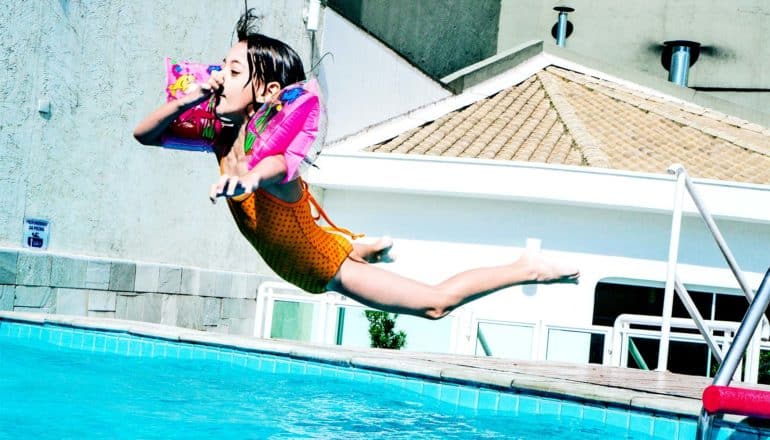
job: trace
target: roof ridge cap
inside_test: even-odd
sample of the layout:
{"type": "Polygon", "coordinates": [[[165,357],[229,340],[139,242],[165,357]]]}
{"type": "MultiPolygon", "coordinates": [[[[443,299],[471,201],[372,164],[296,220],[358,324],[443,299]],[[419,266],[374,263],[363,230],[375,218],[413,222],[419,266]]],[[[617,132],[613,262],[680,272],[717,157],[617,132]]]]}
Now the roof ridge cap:
{"type": "Polygon", "coordinates": [[[549,75],[553,75],[545,69],[534,74],[540,81],[557,114],[580,148],[583,156],[587,163],[591,166],[609,168],[611,164],[609,159],[599,143],[588,131],[582,121],[578,118],[574,109],[570,103],[564,98],[562,90],[556,79],[549,75]]]}
{"type": "Polygon", "coordinates": [[[646,94],[642,91],[630,89],[621,84],[587,74],[573,71],[556,66],[548,66],[547,71],[556,76],[583,86],[592,85],[599,86],[593,89],[611,98],[619,100],[627,104],[642,110],[648,111],[680,124],[688,126],[709,135],[719,138],[736,145],[766,156],[770,156],[770,145],[765,146],[741,139],[724,130],[709,126],[701,120],[705,118],[733,126],[737,129],[742,129],[761,135],[763,133],[743,127],[754,124],[749,121],[730,115],[693,103],[679,100],[675,98],[663,99],[659,97],[646,94]],[[684,118],[663,110],[651,103],[674,104],[677,109],[694,116],[692,119],[684,118]],[[572,79],[569,74],[586,76],[585,83],[572,79]],[[728,118],[739,121],[742,125],[726,122],[728,118]],[[637,97],[639,101],[628,99],[625,95],[629,95],[637,97]],[[710,117],[705,113],[715,114],[721,117],[710,117]],[[602,88],[609,89],[616,93],[610,93],[602,88]]]}

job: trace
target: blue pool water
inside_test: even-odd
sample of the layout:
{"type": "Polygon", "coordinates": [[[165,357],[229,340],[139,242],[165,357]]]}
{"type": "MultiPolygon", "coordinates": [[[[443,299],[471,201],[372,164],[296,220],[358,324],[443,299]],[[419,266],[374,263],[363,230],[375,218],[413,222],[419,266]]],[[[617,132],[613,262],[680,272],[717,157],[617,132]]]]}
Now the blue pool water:
{"type": "Polygon", "coordinates": [[[0,320],[0,439],[121,438],[273,438],[418,439],[422,438],[589,439],[694,439],[694,420],[671,418],[561,400],[437,382],[225,348],[177,343],[119,333],[80,330],[61,326],[24,324],[0,320]]]}

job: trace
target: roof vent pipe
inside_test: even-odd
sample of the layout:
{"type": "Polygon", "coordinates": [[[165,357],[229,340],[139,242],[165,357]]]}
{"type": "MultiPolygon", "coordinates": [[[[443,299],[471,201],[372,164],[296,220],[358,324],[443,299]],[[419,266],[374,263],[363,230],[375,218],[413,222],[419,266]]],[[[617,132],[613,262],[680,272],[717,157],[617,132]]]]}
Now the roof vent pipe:
{"type": "Polygon", "coordinates": [[[668,64],[669,75],[668,80],[682,87],[687,87],[688,83],[689,68],[697,61],[700,49],[700,43],[686,40],[675,40],[664,42],[664,57],[671,59],[668,64]]]}
{"type": "Polygon", "coordinates": [[[554,10],[559,12],[558,17],[558,21],[552,30],[552,34],[556,40],[556,44],[561,47],[565,47],[566,38],[573,32],[573,25],[566,19],[569,12],[574,12],[574,8],[563,6],[553,7],[554,10]]]}

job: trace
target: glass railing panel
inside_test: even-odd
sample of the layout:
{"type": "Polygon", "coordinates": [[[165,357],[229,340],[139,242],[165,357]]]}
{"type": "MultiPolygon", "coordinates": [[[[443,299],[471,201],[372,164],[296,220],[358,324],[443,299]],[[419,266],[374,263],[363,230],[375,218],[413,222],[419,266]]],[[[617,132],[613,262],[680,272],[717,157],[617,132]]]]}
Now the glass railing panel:
{"type": "Polygon", "coordinates": [[[497,357],[526,360],[532,359],[533,351],[533,346],[534,326],[526,324],[502,323],[478,322],[478,333],[475,354],[480,356],[489,355],[497,357]],[[486,353],[484,345],[488,348],[489,353],[486,353]]]}

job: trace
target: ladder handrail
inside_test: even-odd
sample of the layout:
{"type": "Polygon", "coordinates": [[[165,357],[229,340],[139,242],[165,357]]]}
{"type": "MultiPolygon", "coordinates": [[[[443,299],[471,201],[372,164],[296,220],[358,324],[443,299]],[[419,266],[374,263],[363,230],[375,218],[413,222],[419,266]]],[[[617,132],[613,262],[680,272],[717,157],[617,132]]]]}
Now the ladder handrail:
{"type": "MultiPolygon", "coordinates": [[[[768,269],[746,314],[734,337],[723,362],[717,372],[712,385],[725,386],[729,385],[744,353],[758,325],[764,316],[765,311],[770,303],[770,269],[768,269]]],[[[697,439],[705,440],[709,438],[714,416],[703,409],[698,420],[697,439]]]]}
{"type": "MultiPolygon", "coordinates": [[[[668,361],[670,328],[670,320],[672,315],[674,291],[684,298],[685,294],[689,297],[683,284],[678,278],[676,270],[678,249],[681,231],[684,191],[688,192],[707,228],[716,242],[728,265],[749,303],[753,302],[754,294],[715,222],[710,212],[706,207],[688,174],[682,165],[674,164],[669,167],[668,172],[676,176],[676,182],[669,251],[667,275],[663,306],[663,325],[661,329],[661,337],[658,355],[658,363],[657,370],[662,371],[666,370],[668,361]]],[[[709,345],[714,345],[707,327],[699,313],[693,314],[688,306],[691,317],[695,320],[702,335],[709,345]]],[[[719,360],[721,354],[718,350],[713,351],[719,360]]],[[[767,325],[767,318],[761,316],[762,322],[767,325]]],[[[687,302],[683,299],[687,307],[687,302]]]]}
{"type": "Polygon", "coordinates": [[[714,380],[713,385],[729,385],[747,346],[765,312],[770,301],[770,269],[768,269],[758,290],[754,300],[749,307],[728,351],[723,362],[718,370],[714,380]]]}
{"type": "Polygon", "coordinates": [[[668,172],[677,176],[682,175],[684,180],[685,186],[702,218],[705,222],[728,264],[744,294],[750,303],[754,298],[754,294],[747,281],[743,273],[740,269],[732,253],[724,239],[710,212],[703,202],[691,179],[682,165],[676,164],[670,167],[668,172]]]}
{"type": "Polygon", "coordinates": [[[714,339],[705,321],[692,300],[691,296],[677,275],[675,278],[675,284],[674,288],[689,314],[692,318],[701,334],[704,338],[711,351],[713,357],[721,364],[723,360],[723,352],[714,339]]]}

